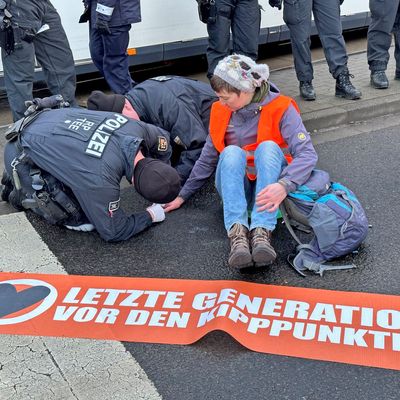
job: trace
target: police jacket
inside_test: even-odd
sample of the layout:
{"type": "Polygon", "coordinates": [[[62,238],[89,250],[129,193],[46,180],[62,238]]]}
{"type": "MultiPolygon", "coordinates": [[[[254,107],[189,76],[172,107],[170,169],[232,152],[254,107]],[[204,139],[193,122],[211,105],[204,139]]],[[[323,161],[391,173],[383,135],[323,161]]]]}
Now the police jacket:
{"type": "Polygon", "coordinates": [[[167,162],[171,155],[168,132],[140,121],[133,121],[117,113],[96,111],[74,108],[43,111],[32,123],[25,127],[20,137],[20,142],[26,153],[36,165],[62,182],[72,190],[88,219],[95,227],[101,237],[108,241],[119,241],[128,239],[151,225],[152,221],[149,213],[145,211],[127,215],[120,207],[120,182],[124,175],[131,184],[133,175],[133,161],[140,148],[145,156],[151,156],[167,162]]]}
{"type": "Polygon", "coordinates": [[[16,2],[11,0],[6,0],[6,7],[8,11],[12,14],[12,21],[16,23],[21,27],[27,29],[30,33],[34,34],[41,28],[44,23],[43,21],[49,7],[53,8],[53,7],[49,0],[25,0],[16,2]]]}
{"type": "Polygon", "coordinates": [[[132,105],[141,120],[158,126],[170,132],[173,151],[172,165],[176,168],[183,182],[187,179],[199,155],[208,135],[208,130],[211,106],[218,99],[209,84],[195,80],[177,76],[162,76],[147,80],[137,85],[127,93],[126,97],[132,105]]]}
{"type": "Polygon", "coordinates": [[[92,26],[94,26],[97,17],[107,21],[110,27],[119,26],[140,22],[141,20],[140,0],[83,0],[85,7],[90,7],[90,21],[92,26]]]}

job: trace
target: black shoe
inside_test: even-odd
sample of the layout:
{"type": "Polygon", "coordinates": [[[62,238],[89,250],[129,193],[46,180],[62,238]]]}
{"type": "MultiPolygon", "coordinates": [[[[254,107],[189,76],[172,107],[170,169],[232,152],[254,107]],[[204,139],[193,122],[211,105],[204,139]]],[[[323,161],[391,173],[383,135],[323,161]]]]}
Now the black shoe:
{"type": "Polygon", "coordinates": [[[313,101],[316,99],[316,95],[311,81],[300,81],[299,90],[300,90],[300,94],[303,99],[307,101],[313,101]]]}
{"type": "Polygon", "coordinates": [[[381,70],[377,71],[371,72],[370,83],[373,88],[380,89],[387,89],[389,86],[389,82],[385,72],[386,71],[381,70]]]}
{"type": "Polygon", "coordinates": [[[341,97],[346,99],[355,100],[360,98],[362,94],[359,90],[354,87],[350,80],[350,77],[354,78],[354,76],[350,74],[347,68],[342,72],[340,73],[336,79],[336,87],[335,94],[337,97],[341,97]]]}
{"type": "Polygon", "coordinates": [[[400,80],[400,70],[398,73],[396,70],[395,77],[394,79],[396,80],[400,80]]]}
{"type": "Polygon", "coordinates": [[[8,202],[10,193],[13,191],[13,186],[12,181],[10,177],[6,171],[4,169],[3,175],[1,180],[0,193],[0,197],[2,201],[4,201],[8,202]]]}

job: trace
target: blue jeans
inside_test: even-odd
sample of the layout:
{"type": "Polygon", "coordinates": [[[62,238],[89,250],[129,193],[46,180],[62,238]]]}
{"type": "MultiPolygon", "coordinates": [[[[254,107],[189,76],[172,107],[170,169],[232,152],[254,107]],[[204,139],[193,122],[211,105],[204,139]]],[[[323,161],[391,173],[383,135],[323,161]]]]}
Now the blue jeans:
{"type": "Polygon", "coordinates": [[[257,227],[261,227],[271,231],[275,228],[277,220],[277,215],[278,211],[270,212],[266,211],[258,212],[255,202],[256,194],[268,185],[278,181],[282,170],[288,164],[282,151],[277,144],[271,141],[265,141],[258,146],[255,152],[255,165],[257,173],[257,179],[254,181],[249,180],[246,175],[246,154],[244,150],[237,146],[227,146],[220,155],[216,173],[216,187],[223,201],[224,219],[224,225],[228,232],[235,223],[239,223],[251,230],[257,227]],[[252,211],[249,224],[248,210],[252,211]]]}

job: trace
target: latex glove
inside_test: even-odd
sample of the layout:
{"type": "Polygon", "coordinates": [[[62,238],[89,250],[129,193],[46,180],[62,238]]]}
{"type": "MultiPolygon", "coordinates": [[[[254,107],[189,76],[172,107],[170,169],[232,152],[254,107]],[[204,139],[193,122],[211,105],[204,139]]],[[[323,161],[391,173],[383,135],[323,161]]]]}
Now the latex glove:
{"type": "Polygon", "coordinates": [[[146,210],[151,216],[153,222],[161,222],[165,220],[165,213],[163,208],[162,205],[153,203],[150,207],[146,208],[146,210]]]}
{"type": "Polygon", "coordinates": [[[287,194],[285,187],[279,183],[274,183],[267,186],[258,193],[256,197],[256,204],[258,207],[257,211],[265,211],[272,212],[276,211],[279,207],[280,203],[284,200],[287,194]]]}
{"type": "Polygon", "coordinates": [[[280,11],[282,7],[282,0],[269,0],[269,4],[271,7],[275,7],[279,9],[280,11]]]}
{"type": "Polygon", "coordinates": [[[84,223],[86,224],[76,225],[77,226],[63,225],[67,228],[71,230],[86,232],[89,232],[94,230],[95,229],[94,225],[93,225],[89,223],[84,223]]]}
{"type": "Polygon", "coordinates": [[[111,34],[111,30],[110,29],[107,21],[100,19],[97,16],[95,24],[95,28],[100,34],[105,35],[111,34]]]}
{"type": "Polygon", "coordinates": [[[168,203],[163,206],[165,212],[169,212],[179,208],[184,202],[184,200],[183,198],[178,196],[172,202],[168,203]]]}

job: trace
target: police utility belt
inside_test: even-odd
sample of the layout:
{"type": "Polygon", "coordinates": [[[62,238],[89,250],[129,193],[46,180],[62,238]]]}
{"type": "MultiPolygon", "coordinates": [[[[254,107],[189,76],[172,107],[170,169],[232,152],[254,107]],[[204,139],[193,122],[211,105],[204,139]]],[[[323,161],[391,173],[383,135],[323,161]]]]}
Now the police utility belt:
{"type": "Polygon", "coordinates": [[[208,23],[213,23],[216,21],[217,11],[215,0],[196,0],[198,4],[198,9],[199,17],[200,21],[207,24],[208,23]]]}
{"type": "Polygon", "coordinates": [[[80,221],[83,215],[80,207],[74,197],[69,195],[64,185],[51,175],[43,171],[35,165],[31,159],[24,151],[20,143],[20,137],[23,133],[24,128],[34,121],[41,113],[49,109],[40,109],[32,112],[27,116],[12,124],[6,132],[6,139],[9,141],[17,141],[16,145],[21,152],[11,163],[12,171],[12,178],[16,195],[16,203],[26,209],[31,209],[39,214],[51,224],[63,224],[67,221],[80,221]],[[28,197],[23,192],[17,168],[18,164],[27,164],[31,167],[29,174],[32,181],[31,185],[34,190],[33,194],[28,197]]]}
{"type": "Polygon", "coordinates": [[[6,9],[7,4],[4,0],[0,0],[0,47],[9,55],[16,49],[22,47],[22,40],[28,42],[32,42],[36,34],[28,30],[21,28],[17,23],[13,21],[13,17],[11,13],[6,9]]]}

